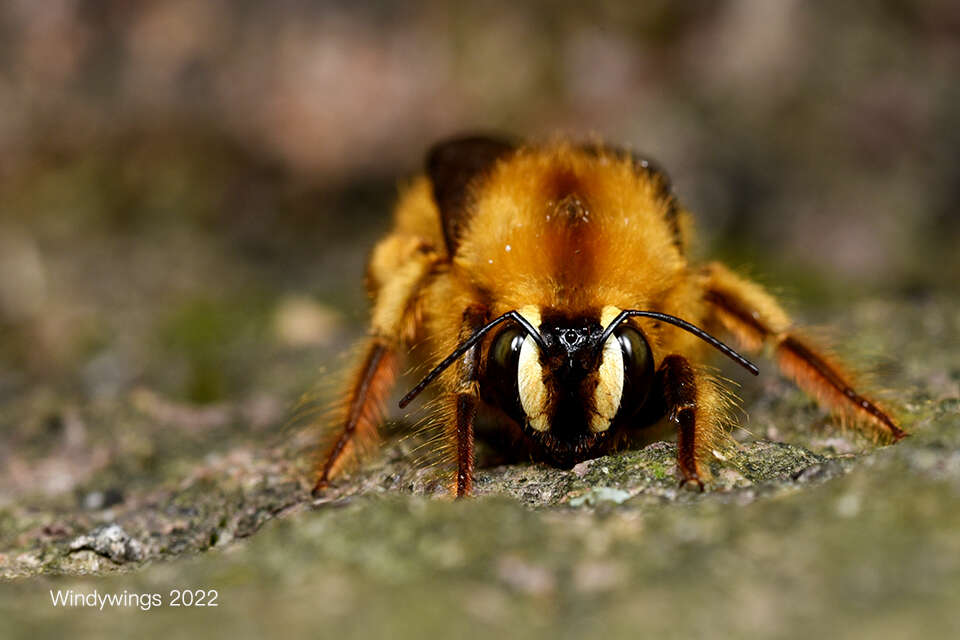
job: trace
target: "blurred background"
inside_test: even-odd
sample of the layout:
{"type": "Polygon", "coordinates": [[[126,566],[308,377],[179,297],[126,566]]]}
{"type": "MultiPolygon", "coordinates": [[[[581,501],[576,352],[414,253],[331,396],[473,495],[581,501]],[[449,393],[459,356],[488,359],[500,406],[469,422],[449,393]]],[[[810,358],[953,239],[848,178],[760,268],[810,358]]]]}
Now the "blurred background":
{"type": "Polygon", "coordinates": [[[29,491],[102,504],[122,500],[131,474],[145,482],[198,454],[226,438],[263,438],[283,422],[289,408],[364,328],[363,262],[372,244],[387,228],[396,186],[420,170],[424,149],[439,138],[465,130],[494,130],[528,138],[598,136],[645,152],[664,165],[700,226],[703,255],[718,256],[776,286],[803,320],[836,317],[851,298],[955,296],[960,264],[960,4],[946,0],[811,4],[793,1],[448,3],[314,2],[7,0],[0,5],[0,506],[29,491]]]}

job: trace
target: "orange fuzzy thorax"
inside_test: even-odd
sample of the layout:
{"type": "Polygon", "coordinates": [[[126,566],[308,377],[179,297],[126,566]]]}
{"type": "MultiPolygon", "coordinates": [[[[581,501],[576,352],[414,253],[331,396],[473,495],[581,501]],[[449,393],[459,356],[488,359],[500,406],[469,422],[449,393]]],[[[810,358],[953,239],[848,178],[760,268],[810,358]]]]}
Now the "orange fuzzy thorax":
{"type": "Polygon", "coordinates": [[[540,151],[522,152],[496,165],[473,198],[474,213],[459,248],[455,263],[477,287],[489,291],[505,309],[528,305],[568,310],[572,313],[595,311],[609,305],[625,308],[659,301],[676,283],[686,264],[666,219],[670,203],[654,178],[635,171],[628,158],[609,155],[592,156],[563,145],[540,151]]]}
{"type": "MultiPolygon", "coordinates": [[[[687,213],[676,209],[658,174],[638,172],[628,156],[609,152],[590,154],[564,143],[558,145],[520,151],[496,163],[471,192],[469,221],[460,236],[456,255],[448,271],[432,281],[423,293],[427,330],[438,355],[453,349],[463,310],[479,298],[489,302],[491,317],[526,305],[598,317],[604,307],[656,309],[699,323],[703,320],[704,304],[681,249],[688,241],[678,230],[688,230],[687,213]]],[[[397,225],[394,235],[427,236],[436,247],[444,246],[427,180],[418,180],[404,193],[397,210],[397,225]]],[[[697,339],[673,327],[657,327],[643,319],[635,323],[642,326],[656,354],[679,353],[698,358],[704,347],[697,339]]]]}

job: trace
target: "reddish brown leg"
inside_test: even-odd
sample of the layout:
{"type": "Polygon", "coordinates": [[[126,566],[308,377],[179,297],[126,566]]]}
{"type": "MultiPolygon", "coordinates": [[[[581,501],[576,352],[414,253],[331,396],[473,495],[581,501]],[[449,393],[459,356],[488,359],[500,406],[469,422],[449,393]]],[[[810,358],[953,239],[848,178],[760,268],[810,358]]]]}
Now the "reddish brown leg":
{"type": "Polygon", "coordinates": [[[767,343],[774,347],[781,370],[795,380],[799,386],[828,408],[851,417],[870,427],[877,437],[895,442],[907,435],[884,410],[878,407],[876,403],[854,390],[853,377],[839,361],[815,349],[791,331],[789,319],[772,297],[756,284],[735,275],[722,265],[714,263],[707,268],[708,280],[705,295],[706,301],[711,304],[715,319],[725,328],[736,336],[745,347],[755,349],[767,343]]]}
{"type": "MultiPolygon", "coordinates": [[[[479,343],[466,352],[458,365],[456,386],[453,396],[454,409],[453,422],[450,428],[455,438],[457,466],[456,479],[456,497],[460,498],[468,496],[472,489],[474,466],[474,423],[479,402],[479,391],[477,382],[479,366],[479,343]]],[[[461,332],[461,339],[466,338],[485,322],[485,313],[480,309],[470,308],[464,315],[464,326],[461,332]]]]}
{"type": "Polygon", "coordinates": [[[465,367],[460,376],[460,385],[456,395],[456,404],[455,423],[457,447],[457,468],[456,491],[458,499],[471,493],[474,467],[474,438],[473,425],[477,410],[479,397],[477,390],[476,378],[477,366],[477,348],[475,347],[464,355],[465,367]]]}
{"type": "Polygon", "coordinates": [[[695,484],[701,492],[705,488],[698,469],[697,450],[697,385],[695,372],[687,360],[680,355],[671,355],[664,358],[658,371],[666,405],[668,419],[676,426],[678,434],[678,467],[682,476],[681,487],[689,483],[695,484]]]}
{"type": "Polygon", "coordinates": [[[889,416],[872,402],[856,392],[834,366],[794,336],[788,335],[778,341],[777,350],[781,368],[797,380],[801,387],[809,389],[826,404],[842,407],[841,411],[846,411],[865,418],[889,437],[894,442],[899,441],[907,435],[889,416]]]}
{"type": "Polygon", "coordinates": [[[330,448],[320,469],[314,489],[315,495],[328,485],[330,479],[343,462],[346,455],[359,444],[364,444],[376,438],[378,424],[382,415],[383,406],[395,378],[397,370],[397,352],[382,339],[374,338],[366,349],[363,360],[350,385],[344,405],[344,413],[341,418],[342,429],[330,448]]]}

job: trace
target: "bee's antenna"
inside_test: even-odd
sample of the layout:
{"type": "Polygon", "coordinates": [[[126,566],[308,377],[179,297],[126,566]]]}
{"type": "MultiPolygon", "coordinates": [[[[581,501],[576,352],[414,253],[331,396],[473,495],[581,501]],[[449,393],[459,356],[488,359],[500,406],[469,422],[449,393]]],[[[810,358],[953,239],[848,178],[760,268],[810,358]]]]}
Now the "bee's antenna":
{"type": "Polygon", "coordinates": [[[404,408],[426,387],[447,368],[457,360],[472,347],[490,330],[505,321],[512,320],[518,323],[537,344],[541,348],[545,349],[546,345],[538,330],[525,318],[514,309],[505,313],[477,330],[432,370],[412,389],[400,400],[399,407],[404,408]]]}
{"type": "Polygon", "coordinates": [[[677,317],[658,312],[637,310],[624,310],[606,327],[598,343],[598,349],[601,349],[614,330],[628,317],[647,317],[659,320],[678,327],[700,338],[729,357],[754,375],[758,375],[759,371],[755,365],[730,347],[694,325],[677,317]]]}

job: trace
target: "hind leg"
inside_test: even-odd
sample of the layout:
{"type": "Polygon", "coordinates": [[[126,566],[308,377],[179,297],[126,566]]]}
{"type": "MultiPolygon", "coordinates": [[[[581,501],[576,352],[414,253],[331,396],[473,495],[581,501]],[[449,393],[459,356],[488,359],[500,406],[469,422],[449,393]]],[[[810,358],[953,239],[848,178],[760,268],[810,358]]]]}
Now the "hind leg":
{"type": "Polygon", "coordinates": [[[781,370],[829,410],[849,417],[869,431],[878,440],[896,442],[907,435],[879,405],[856,390],[853,376],[840,361],[816,348],[796,335],[789,318],[773,297],[759,285],[735,274],[721,263],[711,263],[705,269],[705,299],[712,311],[713,320],[735,335],[747,349],[757,349],[765,345],[772,346],[781,370]]]}
{"type": "Polygon", "coordinates": [[[339,429],[318,467],[314,493],[321,491],[349,459],[354,459],[378,439],[378,428],[383,416],[384,405],[394,384],[399,364],[399,350],[402,345],[409,343],[419,324],[418,297],[423,285],[438,257],[422,242],[410,236],[394,236],[379,244],[370,262],[369,275],[375,297],[370,334],[361,360],[352,374],[344,391],[335,422],[339,429]]]}
{"type": "Polygon", "coordinates": [[[363,359],[352,376],[344,398],[341,413],[337,420],[340,431],[324,456],[324,460],[318,471],[314,489],[315,493],[325,488],[347,460],[351,459],[377,439],[377,427],[382,418],[385,401],[393,385],[397,369],[397,351],[385,341],[376,337],[371,339],[365,349],[363,359]]]}

